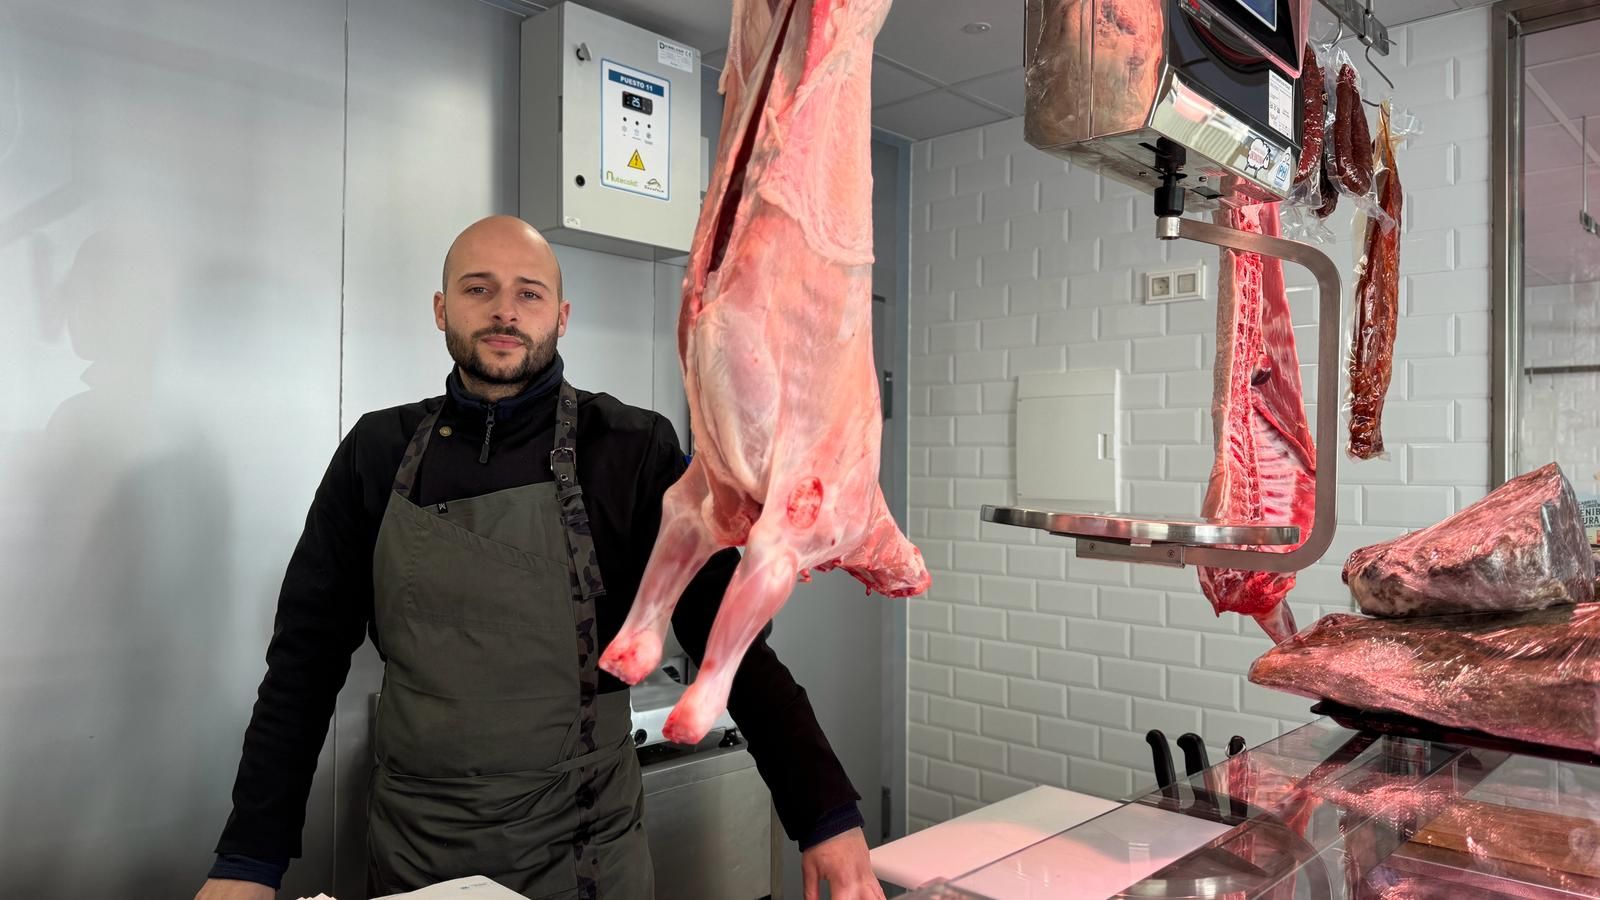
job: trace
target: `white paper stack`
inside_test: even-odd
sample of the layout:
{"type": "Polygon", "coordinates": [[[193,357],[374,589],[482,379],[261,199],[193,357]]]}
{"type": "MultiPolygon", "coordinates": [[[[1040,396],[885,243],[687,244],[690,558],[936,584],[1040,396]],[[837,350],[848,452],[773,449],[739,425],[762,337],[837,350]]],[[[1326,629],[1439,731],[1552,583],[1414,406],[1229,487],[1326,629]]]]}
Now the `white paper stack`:
{"type": "Polygon", "coordinates": [[[416,891],[379,898],[374,900],[526,900],[522,896],[483,876],[470,876],[433,885],[416,891]]]}

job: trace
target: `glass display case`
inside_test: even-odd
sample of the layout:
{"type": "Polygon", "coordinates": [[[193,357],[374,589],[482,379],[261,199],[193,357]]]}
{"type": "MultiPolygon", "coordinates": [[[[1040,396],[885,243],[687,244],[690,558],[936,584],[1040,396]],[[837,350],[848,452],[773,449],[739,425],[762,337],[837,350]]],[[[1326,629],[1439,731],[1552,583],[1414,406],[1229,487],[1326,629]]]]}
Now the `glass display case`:
{"type": "Polygon", "coordinates": [[[1351,729],[1324,718],[1142,797],[982,868],[905,895],[918,900],[1091,900],[1102,897],[1297,900],[1471,900],[1600,897],[1600,768],[1587,761],[1554,758],[1523,749],[1491,748],[1448,739],[1351,729]]]}

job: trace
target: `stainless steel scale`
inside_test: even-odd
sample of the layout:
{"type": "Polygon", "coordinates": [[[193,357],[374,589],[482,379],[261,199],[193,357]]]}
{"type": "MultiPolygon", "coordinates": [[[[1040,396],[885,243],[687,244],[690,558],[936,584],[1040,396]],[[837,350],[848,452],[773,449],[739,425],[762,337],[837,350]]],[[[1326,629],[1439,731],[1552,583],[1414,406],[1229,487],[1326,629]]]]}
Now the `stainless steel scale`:
{"type": "Polygon", "coordinates": [[[1311,271],[1319,290],[1319,329],[1314,523],[1309,536],[1294,524],[1075,513],[985,505],[983,520],[1075,538],[1077,556],[1170,566],[1197,565],[1288,573],[1312,565],[1329,548],[1336,526],[1340,277],[1328,255],[1305,243],[1254,234],[1182,217],[1185,206],[1210,209],[1284,199],[1290,188],[1300,146],[1298,73],[1310,15],[1310,0],[1026,0],[1025,61],[1027,84],[1025,139],[1037,148],[1154,193],[1158,239],[1183,239],[1282,259],[1311,271]]]}

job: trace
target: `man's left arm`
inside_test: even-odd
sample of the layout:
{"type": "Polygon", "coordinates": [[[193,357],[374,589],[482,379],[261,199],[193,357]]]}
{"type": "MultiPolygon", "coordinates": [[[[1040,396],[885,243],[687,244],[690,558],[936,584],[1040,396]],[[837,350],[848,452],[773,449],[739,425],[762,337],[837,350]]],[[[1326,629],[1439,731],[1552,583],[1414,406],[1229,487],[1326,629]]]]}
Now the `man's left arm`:
{"type": "MultiPolygon", "coordinates": [[[[818,722],[806,693],[767,643],[770,623],[754,640],[741,661],[730,690],[728,707],[771,794],[781,824],[805,855],[808,888],[814,885],[814,874],[833,884],[835,897],[881,897],[868,865],[858,794],[818,722]],[[871,890],[857,894],[847,888],[855,877],[864,877],[871,890]]],[[[699,666],[725,589],[741,557],[729,548],[713,556],[686,588],[673,613],[673,630],[680,644],[699,666]]],[[[635,525],[646,557],[659,529],[662,495],[688,467],[669,423],[660,418],[642,476],[635,525]]]]}

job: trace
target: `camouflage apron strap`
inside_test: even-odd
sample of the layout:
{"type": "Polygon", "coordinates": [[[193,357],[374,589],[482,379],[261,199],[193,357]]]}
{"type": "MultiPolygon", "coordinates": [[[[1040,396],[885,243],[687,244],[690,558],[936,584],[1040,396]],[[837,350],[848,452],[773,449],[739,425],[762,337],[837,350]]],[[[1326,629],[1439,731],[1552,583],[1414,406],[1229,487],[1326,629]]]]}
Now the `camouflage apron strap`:
{"type": "MultiPolygon", "coordinates": [[[[577,473],[577,399],[575,390],[563,380],[557,406],[558,421],[550,463],[555,482],[562,522],[571,557],[570,573],[573,600],[576,605],[577,639],[580,686],[579,754],[597,751],[595,732],[597,721],[598,671],[597,663],[599,654],[595,602],[605,591],[577,473]]],[[[576,800],[579,822],[573,849],[576,859],[580,899],[593,900],[597,897],[598,864],[588,842],[594,821],[597,798],[594,781],[598,773],[593,767],[580,768],[576,800]]]]}
{"type": "Polygon", "coordinates": [[[422,458],[442,408],[442,403],[440,408],[427,415],[414,434],[402,458],[393,488],[395,492],[409,499],[422,458]]]}

